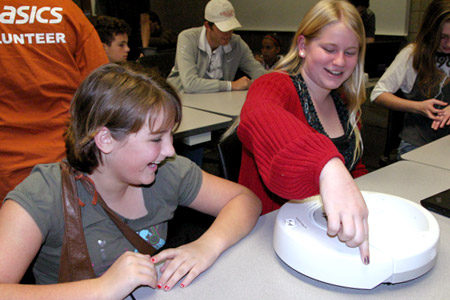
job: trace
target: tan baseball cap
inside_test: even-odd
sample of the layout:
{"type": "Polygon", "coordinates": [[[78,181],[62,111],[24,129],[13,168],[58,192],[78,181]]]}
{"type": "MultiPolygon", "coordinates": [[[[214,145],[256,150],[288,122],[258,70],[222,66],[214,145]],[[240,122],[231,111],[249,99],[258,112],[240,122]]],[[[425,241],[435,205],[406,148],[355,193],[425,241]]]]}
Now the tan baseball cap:
{"type": "Polygon", "coordinates": [[[208,2],[205,8],[205,19],[210,22],[214,23],[221,32],[227,32],[233,30],[237,28],[242,27],[238,20],[236,19],[235,15],[235,11],[232,5],[229,1],[225,0],[212,0],[208,2]]]}

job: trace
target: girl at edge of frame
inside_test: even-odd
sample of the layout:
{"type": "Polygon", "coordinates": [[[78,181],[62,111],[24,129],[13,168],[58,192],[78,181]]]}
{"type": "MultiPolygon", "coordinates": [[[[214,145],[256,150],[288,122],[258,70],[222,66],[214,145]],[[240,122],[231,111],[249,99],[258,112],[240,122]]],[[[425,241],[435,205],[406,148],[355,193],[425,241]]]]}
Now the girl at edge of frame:
{"type": "Polygon", "coordinates": [[[397,159],[401,159],[401,155],[421,146],[450,134],[450,56],[450,0],[433,0],[429,5],[424,13],[423,20],[415,41],[402,49],[374,87],[370,96],[370,100],[392,110],[405,112],[402,129],[400,135],[401,140],[398,149],[397,159]],[[395,94],[398,90],[402,90],[402,95],[395,94]]]}
{"type": "Polygon", "coordinates": [[[287,54],[279,63],[275,71],[258,78],[251,86],[241,113],[237,133],[243,145],[242,159],[239,182],[254,192],[262,201],[264,214],[277,209],[289,199],[303,199],[320,193],[328,221],[327,233],[331,236],[336,236],[349,247],[359,247],[362,263],[369,264],[368,210],[362,195],[353,178],[368,173],[361,161],[362,145],[359,124],[362,103],[365,99],[365,90],[363,76],[363,66],[365,51],[365,37],[363,24],[357,11],[348,1],[322,0],[312,7],[302,20],[287,54]]]}
{"type": "Polygon", "coordinates": [[[266,34],[263,38],[261,44],[261,55],[255,55],[256,60],[258,60],[266,70],[271,70],[275,68],[277,64],[283,57],[280,53],[281,51],[281,42],[277,34],[273,33],[274,34],[266,34]]]}
{"type": "Polygon", "coordinates": [[[132,230],[144,232],[148,239],[155,248],[163,247],[167,223],[178,205],[183,205],[217,217],[210,228],[196,241],[173,249],[166,249],[152,257],[131,251],[124,251],[132,246],[117,228],[107,228],[110,220],[101,207],[92,204],[93,198],[82,186],[77,184],[78,195],[85,206],[81,208],[83,213],[83,225],[90,256],[97,278],[57,284],[64,220],[61,201],[61,175],[59,163],[37,165],[29,176],[8,194],[0,211],[0,242],[2,246],[0,253],[0,294],[7,299],[123,299],[136,288],[142,285],[169,291],[183,276],[180,286],[187,287],[198,275],[211,266],[221,253],[237,242],[253,228],[261,212],[260,200],[247,188],[206,173],[184,157],[176,157],[172,142],[172,132],[181,122],[181,102],[173,88],[164,81],[128,66],[109,64],[97,69],[82,83],[75,95],[71,105],[71,120],[66,135],[67,159],[71,167],[89,177],[95,184],[95,188],[110,208],[125,218],[132,230]],[[46,283],[41,285],[22,285],[18,283],[37,254],[37,259],[33,269],[38,283],[46,283]],[[154,265],[164,261],[159,279],[154,265]]]}

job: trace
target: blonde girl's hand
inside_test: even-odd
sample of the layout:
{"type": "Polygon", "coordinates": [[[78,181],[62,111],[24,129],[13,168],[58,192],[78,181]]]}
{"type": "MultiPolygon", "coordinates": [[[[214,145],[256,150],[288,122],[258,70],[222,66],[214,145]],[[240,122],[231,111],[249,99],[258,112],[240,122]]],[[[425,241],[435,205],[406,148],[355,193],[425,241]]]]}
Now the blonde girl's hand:
{"type": "Polygon", "coordinates": [[[200,238],[200,239],[188,244],[181,246],[177,248],[169,249],[163,251],[152,258],[152,262],[156,264],[160,262],[165,261],[160,270],[162,273],[157,284],[158,288],[168,291],[184,276],[186,276],[179,286],[186,287],[199,275],[213,264],[220,254],[216,252],[213,246],[209,245],[200,238]]]}
{"type": "Polygon", "coordinates": [[[136,288],[142,285],[149,286],[156,289],[157,273],[155,266],[151,261],[151,256],[128,251],[122,254],[104,274],[98,278],[104,291],[108,291],[111,295],[111,299],[123,299],[136,288]]]}
{"type": "Polygon", "coordinates": [[[323,168],[320,177],[320,192],[327,217],[328,223],[328,229],[327,233],[331,236],[336,236],[349,247],[359,247],[362,262],[367,265],[370,261],[369,244],[368,211],[367,207],[360,191],[347,169],[340,159],[336,158],[332,158],[323,168]]]}

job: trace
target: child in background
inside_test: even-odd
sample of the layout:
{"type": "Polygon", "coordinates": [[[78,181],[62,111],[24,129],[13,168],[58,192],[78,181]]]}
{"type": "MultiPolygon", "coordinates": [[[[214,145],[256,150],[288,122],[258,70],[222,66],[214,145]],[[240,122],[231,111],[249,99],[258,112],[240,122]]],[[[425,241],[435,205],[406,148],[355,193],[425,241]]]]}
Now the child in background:
{"type": "Polygon", "coordinates": [[[37,165],[29,176],[7,195],[0,211],[0,295],[6,299],[122,299],[135,289],[142,285],[169,290],[181,279],[181,287],[186,287],[201,273],[212,265],[222,252],[238,241],[253,228],[261,212],[261,204],[257,197],[245,187],[206,173],[184,157],[176,156],[172,143],[172,131],[179,125],[181,118],[181,102],[176,92],[162,78],[152,77],[134,67],[109,64],[96,69],[80,86],[71,104],[71,119],[66,135],[67,162],[78,193],[84,235],[95,278],[57,284],[61,255],[65,222],[62,200],[62,176],[60,163],[37,165]],[[217,217],[210,228],[197,240],[174,249],[166,249],[151,257],[136,252],[134,247],[112,222],[105,209],[95,203],[101,199],[134,231],[145,238],[146,242],[158,250],[164,245],[167,233],[167,220],[171,219],[177,206],[183,205],[217,217]],[[39,285],[19,285],[19,281],[37,254],[33,270],[39,285]],[[154,265],[164,261],[159,279],[154,265]]]}
{"type": "Polygon", "coordinates": [[[279,54],[281,50],[281,42],[276,33],[272,33],[274,34],[269,34],[265,35],[262,41],[261,51],[261,55],[256,55],[255,57],[262,65],[266,70],[270,70],[274,69],[277,63],[283,56],[279,54]]]}
{"type": "Polygon", "coordinates": [[[130,49],[128,45],[128,38],[132,29],[130,27],[124,20],[113,17],[107,16],[99,16],[97,17],[93,17],[92,22],[99,35],[102,42],[107,55],[111,63],[125,62],[127,60],[130,49]]]}

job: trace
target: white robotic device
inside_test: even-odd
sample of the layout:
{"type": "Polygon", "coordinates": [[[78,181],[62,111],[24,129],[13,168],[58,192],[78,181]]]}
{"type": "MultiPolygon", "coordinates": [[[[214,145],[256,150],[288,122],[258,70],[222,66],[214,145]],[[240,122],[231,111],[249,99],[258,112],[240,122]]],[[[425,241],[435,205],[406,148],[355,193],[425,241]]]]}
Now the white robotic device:
{"type": "Polygon", "coordinates": [[[362,192],[369,211],[369,230],[370,264],[365,266],[361,261],[359,248],[349,248],[336,237],[327,236],[327,225],[320,196],[316,196],[300,201],[291,201],[283,205],[278,212],[274,229],[274,248],[277,254],[284,262],[295,270],[307,276],[323,282],[346,287],[364,289],[371,289],[382,283],[397,283],[407,281],[418,277],[429,271],[436,263],[440,233],[438,223],[432,214],[418,204],[400,197],[386,194],[371,192],[362,192]]]}

